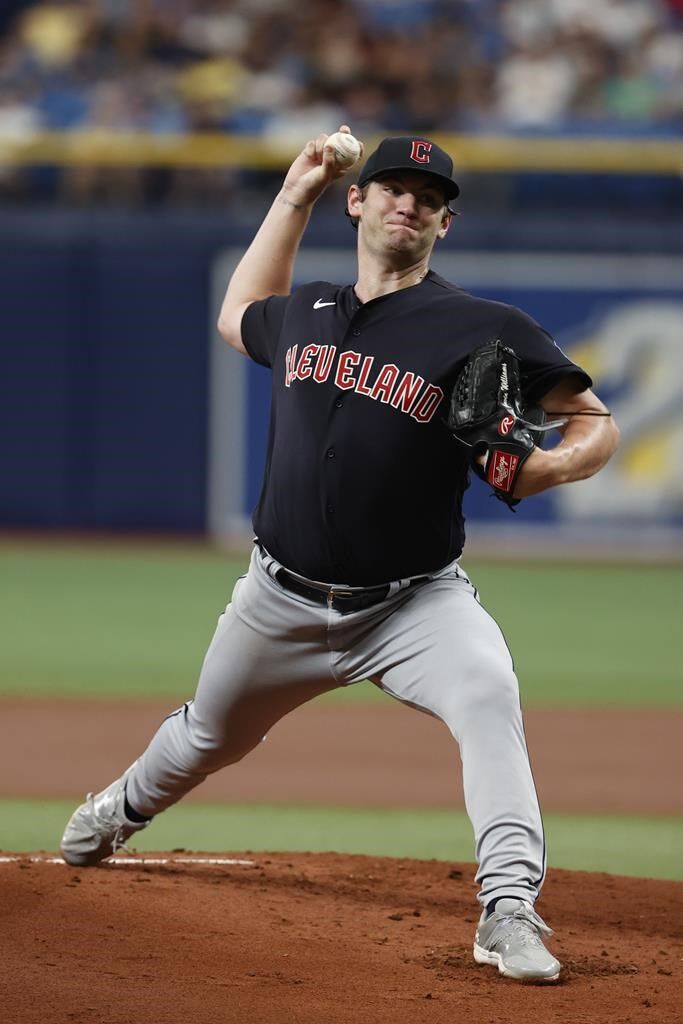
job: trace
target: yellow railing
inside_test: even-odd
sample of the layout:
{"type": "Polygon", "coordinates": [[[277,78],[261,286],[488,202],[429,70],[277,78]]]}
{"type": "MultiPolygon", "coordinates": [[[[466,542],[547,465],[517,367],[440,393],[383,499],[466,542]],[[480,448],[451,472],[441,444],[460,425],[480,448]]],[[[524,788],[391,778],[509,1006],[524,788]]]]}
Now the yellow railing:
{"type": "MultiPolygon", "coordinates": [[[[226,134],[162,135],[92,132],[42,133],[23,140],[0,139],[0,163],[6,165],[171,166],[188,168],[233,167],[276,170],[285,168],[298,151],[298,147],[276,144],[260,138],[226,134]]],[[[672,175],[683,175],[683,142],[675,140],[580,137],[531,137],[492,135],[435,134],[429,136],[454,156],[457,168],[466,171],[520,171],[585,172],[672,175]]],[[[367,153],[378,143],[379,137],[365,137],[367,153]]]]}

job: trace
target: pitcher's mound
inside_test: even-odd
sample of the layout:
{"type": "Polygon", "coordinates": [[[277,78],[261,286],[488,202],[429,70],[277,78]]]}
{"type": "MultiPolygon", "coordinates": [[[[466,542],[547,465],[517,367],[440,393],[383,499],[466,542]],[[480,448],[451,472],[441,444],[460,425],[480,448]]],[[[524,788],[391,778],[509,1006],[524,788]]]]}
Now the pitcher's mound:
{"type": "Polygon", "coordinates": [[[470,951],[478,913],[473,865],[327,854],[192,854],[176,851],[88,869],[72,869],[48,854],[0,858],[2,897],[2,1020],[10,1024],[341,1024],[511,1024],[594,1024],[671,1024],[681,1021],[683,884],[554,870],[549,873],[538,909],[557,934],[548,944],[564,965],[560,983],[528,986],[500,977],[495,968],[475,965],[470,951]]]}

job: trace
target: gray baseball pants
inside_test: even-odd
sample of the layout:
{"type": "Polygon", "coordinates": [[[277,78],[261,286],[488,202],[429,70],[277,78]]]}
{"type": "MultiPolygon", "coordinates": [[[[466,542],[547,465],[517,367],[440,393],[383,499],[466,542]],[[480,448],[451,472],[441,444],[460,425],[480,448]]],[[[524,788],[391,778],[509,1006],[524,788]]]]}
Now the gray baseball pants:
{"type": "Polygon", "coordinates": [[[153,816],[172,805],[212,773],[243,758],[285,714],[324,692],[369,678],[389,695],[443,720],[460,746],[466,808],[474,830],[480,903],[486,905],[493,897],[512,896],[534,902],[545,873],[545,848],[542,822],[526,746],[517,683],[511,657],[499,627],[479,603],[476,590],[456,562],[409,590],[395,585],[395,593],[369,609],[344,614],[288,592],[273,578],[281,564],[255,547],[247,575],[237,581],[230,604],[222,614],[203,663],[195,698],[166,719],[134,766],[126,787],[130,804],[143,815],[153,816]]]}

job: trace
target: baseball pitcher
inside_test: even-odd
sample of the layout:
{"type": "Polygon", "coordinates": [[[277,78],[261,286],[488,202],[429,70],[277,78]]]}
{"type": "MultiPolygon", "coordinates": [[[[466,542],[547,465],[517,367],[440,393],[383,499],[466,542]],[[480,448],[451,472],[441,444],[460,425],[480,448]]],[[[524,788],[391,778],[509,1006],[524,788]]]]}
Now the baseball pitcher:
{"type": "Polygon", "coordinates": [[[542,941],[551,932],[534,908],[547,864],[544,833],[525,740],[517,680],[506,641],[459,561],[464,543],[462,499],[473,472],[508,506],[550,488],[592,476],[607,462],[617,446],[618,431],[585,372],[566,357],[543,328],[517,308],[473,296],[429,269],[431,250],[450,230],[458,190],[451,157],[428,138],[384,138],[348,189],[346,213],[357,233],[357,277],[354,285],[316,281],[291,291],[295,258],[314,204],[362,151],[344,125],[334,140],[324,135],[308,142],[290,167],[279,193],[229,282],[218,325],[227,344],[272,372],[272,405],[266,469],[254,520],[255,543],[248,572],[237,583],[206,654],[194,697],[166,719],[141,756],[112,784],[77,808],[66,827],[60,848],[68,864],[96,865],[212,773],[245,757],[282,716],[323,692],[369,679],[390,696],[442,719],[460,747],[467,812],[474,828],[481,916],[474,939],[474,958],[517,980],[554,981],[561,966],[542,941]],[[538,447],[539,436],[551,425],[560,441],[548,451],[538,447]]]}

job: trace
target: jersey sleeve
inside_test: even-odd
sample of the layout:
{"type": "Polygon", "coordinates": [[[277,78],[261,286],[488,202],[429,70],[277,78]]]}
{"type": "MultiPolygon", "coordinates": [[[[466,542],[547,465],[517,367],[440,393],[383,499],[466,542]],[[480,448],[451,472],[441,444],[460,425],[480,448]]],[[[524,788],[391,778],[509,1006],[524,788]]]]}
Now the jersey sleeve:
{"type": "Polygon", "coordinates": [[[242,341],[250,357],[259,364],[268,367],[272,366],[290,297],[275,295],[262,300],[255,301],[248,306],[243,315],[241,326],[242,341]]]}
{"type": "Polygon", "coordinates": [[[592,378],[580,367],[571,361],[558,346],[550,334],[528,315],[519,310],[513,308],[506,319],[500,334],[500,340],[516,352],[520,364],[521,386],[526,403],[530,405],[537,403],[563,380],[572,379],[578,393],[592,386],[592,378]]]}

